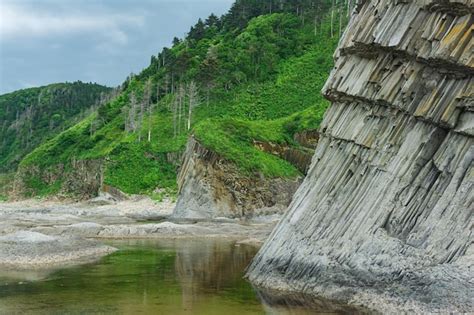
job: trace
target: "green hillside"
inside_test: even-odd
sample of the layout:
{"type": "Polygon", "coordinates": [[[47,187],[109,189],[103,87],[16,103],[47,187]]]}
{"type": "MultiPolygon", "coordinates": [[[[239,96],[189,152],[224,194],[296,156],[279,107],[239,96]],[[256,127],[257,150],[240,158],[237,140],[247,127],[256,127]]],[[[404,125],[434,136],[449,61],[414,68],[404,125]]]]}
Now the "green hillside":
{"type": "Polygon", "coordinates": [[[0,96],[0,172],[12,172],[24,156],[46,140],[66,129],[83,119],[89,109],[99,101],[101,96],[108,92],[109,88],[95,84],[76,82],[53,84],[42,87],[25,89],[6,94],[0,96]]]}
{"type": "Polygon", "coordinates": [[[244,173],[257,173],[272,177],[278,176],[289,177],[299,175],[298,170],[288,162],[253,148],[253,140],[271,141],[296,146],[292,135],[298,131],[317,128],[328,103],[319,94],[332,66],[332,55],[338,40],[338,27],[346,23],[346,11],[331,11],[330,1],[276,1],[238,0],[227,14],[219,18],[213,15],[195,25],[184,39],[174,39],[172,48],[165,48],[156,56],[152,56],[150,66],[137,75],[132,75],[122,84],[121,93],[74,126],[41,145],[23,160],[20,165],[29,178],[29,188],[38,194],[51,194],[58,190],[45,187],[59,187],[43,180],[45,174],[64,164],[64,172],[71,171],[71,160],[103,160],[105,165],[103,182],[129,193],[151,194],[157,187],[172,193],[176,190],[177,157],[184,149],[190,133],[205,145],[236,164],[244,173]],[[35,172],[27,172],[31,168],[35,168],[35,172]]]}

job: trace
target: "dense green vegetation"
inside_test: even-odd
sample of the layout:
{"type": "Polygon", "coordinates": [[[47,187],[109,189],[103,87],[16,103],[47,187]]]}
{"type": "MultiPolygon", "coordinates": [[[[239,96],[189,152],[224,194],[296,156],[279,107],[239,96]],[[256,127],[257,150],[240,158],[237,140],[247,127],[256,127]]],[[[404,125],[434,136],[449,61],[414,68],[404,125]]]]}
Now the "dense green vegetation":
{"type": "Polygon", "coordinates": [[[63,83],[21,90],[6,94],[0,96],[0,172],[13,171],[24,156],[44,141],[71,126],[83,118],[87,111],[100,100],[101,94],[108,92],[108,88],[95,84],[90,84],[79,82],[73,83],[63,83]]]}
{"type": "Polygon", "coordinates": [[[283,160],[253,148],[253,140],[269,141],[298,146],[293,140],[294,133],[306,129],[316,129],[328,104],[322,97],[320,91],[332,67],[332,54],[338,41],[337,26],[345,23],[346,15],[343,10],[330,12],[330,0],[275,1],[238,0],[227,14],[219,18],[214,15],[192,27],[185,39],[174,39],[172,48],[165,48],[156,56],[152,56],[150,66],[137,75],[130,75],[111,100],[106,102],[82,121],[41,145],[21,162],[21,167],[38,166],[44,170],[58,164],[69,165],[71,160],[104,159],[106,165],[104,182],[128,193],[152,193],[157,187],[172,193],[176,188],[176,161],[172,157],[183,151],[189,134],[193,133],[198,140],[238,166],[244,173],[258,172],[266,176],[292,177],[299,174],[295,167],[283,160]]]}
{"type": "Polygon", "coordinates": [[[300,175],[298,170],[294,166],[282,159],[259,150],[252,145],[254,141],[268,142],[298,146],[293,139],[294,134],[299,131],[317,129],[327,106],[323,103],[308,108],[287,117],[273,120],[259,120],[251,121],[232,118],[212,119],[205,120],[196,126],[194,130],[195,135],[201,143],[212,150],[220,153],[223,157],[239,166],[244,173],[250,174],[254,172],[259,172],[266,176],[273,177],[290,177],[300,175]]]}

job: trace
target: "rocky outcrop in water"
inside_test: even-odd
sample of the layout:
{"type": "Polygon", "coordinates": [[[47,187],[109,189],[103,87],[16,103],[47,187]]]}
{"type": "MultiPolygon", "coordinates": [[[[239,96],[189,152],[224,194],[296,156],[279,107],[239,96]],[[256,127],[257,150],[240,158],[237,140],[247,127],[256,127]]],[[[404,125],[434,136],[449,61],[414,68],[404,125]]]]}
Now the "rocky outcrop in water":
{"type": "Polygon", "coordinates": [[[115,248],[101,244],[95,241],[69,236],[51,236],[40,233],[28,231],[19,231],[14,233],[5,235],[0,235],[0,268],[4,269],[40,269],[68,265],[72,265],[95,261],[104,256],[116,251],[115,248]]]}
{"type": "Polygon", "coordinates": [[[320,139],[308,175],[296,194],[286,214],[249,267],[248,276],[257,286],[324,296],[355,304],[361,304],[383,311],[411,310],[416,311],[474,311],[474,248],[473,244],[474,178],[474,86],[473,23],[474,2],[470,0],[449,1],[415,0],[410,1],[374,0],[359,3],[336,53],[336,66],[325,86],[324,93],[332,102],[320,129],[320,139]]]}
{"type": "Polygon", "coordinates": [[[224,159],[214,152],[201,145],[197,140],[191,137],[188,142],[180,172],[178,176],[179,196],[173,216],[175,218],[198,219],[208,219],[220,217],[238,218],[280,213],[286,209],[294,193],[301,182],[301,178],[291,179],[271,178],[255,175],[245,175],[232,163],[224,159]]]}

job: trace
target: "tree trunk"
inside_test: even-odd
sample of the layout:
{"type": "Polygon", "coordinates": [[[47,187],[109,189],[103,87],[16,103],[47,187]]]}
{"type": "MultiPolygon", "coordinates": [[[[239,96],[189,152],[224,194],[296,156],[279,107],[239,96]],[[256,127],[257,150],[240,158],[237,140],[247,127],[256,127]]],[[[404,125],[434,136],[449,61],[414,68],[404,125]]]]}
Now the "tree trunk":
{"type": "Polygon", "coordinates": [[[151,142],[151,134],[152,118],[152,106],[150,105],[148,109],[148,142],[151,142]]]}
{"type": "Polygon", "coordinates": [[[343,22],[342,24],[343,16],[343,5],[341,5],[339,9],[339,39],[341,36],[342,32],[342,28],[343,22]]]}
{"type": "Polygon", "coordinates": [[[334,36],[334,28],[333,24],[334,20],[334,12],[335,0],[332,0],[331,13],[331,20],[330,24],[331,28],[331,38],[335,37],[334,36]]]}

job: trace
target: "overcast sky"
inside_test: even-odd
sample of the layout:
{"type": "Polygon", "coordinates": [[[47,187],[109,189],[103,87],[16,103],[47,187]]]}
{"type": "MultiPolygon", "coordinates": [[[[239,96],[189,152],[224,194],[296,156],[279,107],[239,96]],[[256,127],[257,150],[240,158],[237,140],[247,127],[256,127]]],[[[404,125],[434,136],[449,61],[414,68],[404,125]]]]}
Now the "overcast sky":
{"type": "Polygon", "coordinates": [[[0,94],[24,88],[45,85],[50,83],[80,80],[86,82],[95,82],[110,86],[115,86],[123,82],[127,75],[132,72],[137,73],[149,64],[151,55],[156,54],[165,46],[169,46],[174,36],[182,37],[196,21],[200,17],[204,19],[211,13],[221,15],[229,9],[234,0],[0,0],[0,94]]]}

